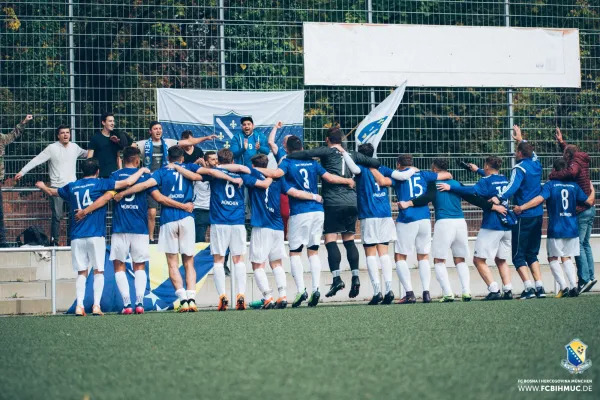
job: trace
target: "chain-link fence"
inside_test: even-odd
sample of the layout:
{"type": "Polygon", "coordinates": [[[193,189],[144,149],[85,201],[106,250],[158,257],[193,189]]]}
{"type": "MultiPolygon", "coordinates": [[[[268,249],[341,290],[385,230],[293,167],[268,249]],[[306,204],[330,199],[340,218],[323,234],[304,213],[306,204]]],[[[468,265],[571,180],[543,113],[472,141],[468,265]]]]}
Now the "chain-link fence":
{"type": "MultiPolygon", "coordinates": [[[[446,0],[436,1],[350,0],[209,0],[199,1],[61,0],[5,2],[0,11],[4,17],[0,29],[0,127],[5,133],[26,113],[35,113],[34,123],[18,141],[8,147],[5,162],[8,180],[5,186],[12,186],[11,178],[29,160],[54,139],[54,128],[63,122],[74,127],[74,140],[84,147],[100,126],[99,115],[107,110],[115,113],[117,126],[137,139],[145,138],[149,121],[156,118],[155,87],[242,90],[282,90],[305,89],[305,135],[308,147],[322,144],[325,127],[338,123],[347,131],[357,125],[373,106],[383,100],[392,88],[303,87],[303,22],[327,22],[575,28],[580,30],[582,89],[409,88],[381,143],[378,154],[387,166],[394,166],[397,153],[414,153],[417,167],[428,168],[433,157],[449,157],[455,178],[468,183],[477,178],[458,168],[458,161],[465,160],[480,164],[487,154],[498,154],[505,160],[503,172],[508,173],[512,160],[511,124],[521,124],[528,139],[534,143],[547,173],[560,151],[553,138],[555,125],[560,125],[568,141],[578,145],[592,157],[592,180],[598,180],[600,113],[600,5],[590,0],[488,1],[446,0]]],[[[39,167],[18,184],[29,188],[36,179],[46,177],[46,167],[39,167]]],[[[471,231],[477,230],[479,212],[468,209],[471,231]]],[[[331,59],[332,63],[349,63],[354,61],[331,59]]]]}

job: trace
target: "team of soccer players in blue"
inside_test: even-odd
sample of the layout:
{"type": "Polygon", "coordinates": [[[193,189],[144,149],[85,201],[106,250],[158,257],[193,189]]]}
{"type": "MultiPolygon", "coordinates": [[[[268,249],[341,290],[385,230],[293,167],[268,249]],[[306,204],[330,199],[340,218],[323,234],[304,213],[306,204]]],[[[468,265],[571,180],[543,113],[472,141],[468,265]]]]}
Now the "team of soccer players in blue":
{"type": "MultiPolygon", "coordinates": [[[[296,293],[291,305],[298,308],[305,300],[310,308],[316,306],[320,299],[321,262],[318,253],[323,235],[333,282],[326,296],[330,297],[346,287],[339,272],[341,257],[336,240],[341,233],[352,275],[350,298],[359,293],[358,256],[354,242],[356,222],[360,221],[361,236],[373,292],[369,305],[392,303],[395,297],[392,288],[392,263],[387,249],[391,242],[394,246],[396,272],[406,293],[398,302],[408,305],[417,301],[407,260],[412,254],[416,254],[424,304],[430,302],[431,252],[436,278],[442,290],[441,303],[456,300],[445,265],[450,251],[460,280],[462,301],[471,301],[468,231],[461,204],[464,200],[483,209],[483,219],[475,245],[473,263],[490,291],[485,300],[513,299],[509,255],[525,287],[519,299],[545,298],[538,256],[541,241],[543,214],[542,202],[546,201],[549,218],[547,248],[551,271],[560,287],[556,297],[575,296],[591,288],[595,282],[579,283],[572,258],[580,253],[576,207],[591,207],[595,201],[594,189],[588,196],[574,181],[551,180],[541,185],[542,168],[531,144],[523,139],[519,128],[515,125],[516,163],[509,178],[499,174],[503,160],[494,156],[488,157],[482,169],[470,163],[465,166],[483,177],[473,186],[465,186],[452,179],[446,159],[434,159],[430,171],[416,170],[411,155],[399,154],[396,170],[380,165],[370,144],[360,145],[357,152],[349,152],[342,145],[343,133],[336,127],[326,133],[326,147],[305,151],[301,140],[295,136],[285,136],[282,149],[269,142],[277,161],[276,168],[268,168],[269,160],[265,154],[255,154],[246,165],[235,164],[233,152],[228,147],[217,151],[218,165],[183,164],[184,150],[177,145],[168,149],[168,163],[151,174],[147,168],[141,168],[141,154],[135,146],[123,150],[124,167],[105,179],[99,178],[99,163],[93,157],[82,162],[83,178],[58,189],[50,188],[40,181],[36,185],[49,195],[63,197],[73,209],[71,236],[73,269],[79,274],[76,281],[76,315],[84,316],[85,283],[90,267],[94,272],[94,315],[102,315],[100,304],[104,283],[104,268],[107,203],[114,200],[110,259],[114,263],[116,281],[124,303],[123,314],[144,313],[143,300],[147,279],[145,264],[149,260],[148,195],[162,205],[158,249],[166,254],[169,273],[178,301],[177,312],[196,312],[195,229],[192,211],[195,180],[210,182],[210,246],[213,257],[213,276],[219,299],[218,310],[223,311],[232,306],[239,310],[246,310],[246,204],[249,204],[251,230],[248,257],[258,287],[263,296],[260,308],[287,308],[287,281],[282,262],[289,255],[296,293]],[[232,259],[237,295],[233,306],[226,293],[224,264],[227,256],[232,259]],[[284,244],[284,228],[280,200],[282,195],[289,196],[288,253],[284,244]],[[300,256],[305,246],[312,279],[309,295],[304,283],[304,270],[300,256]],[[132,261],[135,279],[135,299],[130,296],[124,262],[132,261]],[[398,217],[394,220],[387,187],[394,187],[398,203],[398,217]],[[272,270],[278,294],[275,300],[265,269],[267,262],[272,270]],[[500,287],[486,262],[493,258],[500,275],[500,287]],[[435,215],[433,239],[429,203],[433,204],[435,215]],[[179,254],[185,269],[185,283],[179,271],[179,254]],[[318,189],[319,176],[324,183],[321,196],[318,189]],[[380,283],[380,268],[385,286],[380,283]]],[[[554,162],[554,171],[563,170],[568,166],[563,158],[554,162]]]]}

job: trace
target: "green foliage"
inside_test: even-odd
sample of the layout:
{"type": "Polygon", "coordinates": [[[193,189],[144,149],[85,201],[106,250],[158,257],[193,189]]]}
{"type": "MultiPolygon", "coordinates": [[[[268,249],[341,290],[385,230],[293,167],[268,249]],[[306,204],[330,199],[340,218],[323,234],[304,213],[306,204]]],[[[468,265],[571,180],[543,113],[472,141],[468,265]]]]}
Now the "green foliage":
{"type": "MultiPolygon", "coordinates": [[[[113,0],[74,2],[75,98],[79,141],[84,143],[99,125],[98,115],[109,110],[118,114],[117,125],[137,138],[145,137],[147,123],[155,117],[155,88],[220,89],[221,25],[224,29],[225,87],[229,90],[284,90],[305,89],[305,133],[308,147],[321,144],[325,128],[337,123],[347,132],[358,124],[371,108],[371,90],[367,88],[343,87],[304,87],[302,22],[332,22],[365,23],[369,20],[366,0],[224,0],[224,25],[220,20],[219,0],[164,1],[113,0]]],[[[35,154],[50,137],[54,126],[70,121],[68,23],[66,2],[43,2],[31,0],[3,6],[0,28],[0,121],[4,130],[28,112],[36,114],[35,129],[29,130],[21,143],[13,145],[11,153],[17,155],[35,154]]],[[[400,152],[411,152],[428,162],[433,155],[445,154],[476,161],[491,153],[502,154],[508,161],[512,155],[506,89],[456,88],[409,88],[379,148],[379,154],[388,165],[393,165],[393,157],[400,152]]],[[[554,125],[560,124],[567,138],[591,153],[599,153],[600,126],[598,90],[600,86],[600,18],[594,2],[587,0],[570,0],[570,4],[557,0],[511,3],[510,26],[530,27],[579,28],[581,34],[582,90],[518,89],[514,91],[515,122],[521,125],[548,167],[558,150],[553,140],[554,125]]],[[[407,1],[372,0],[373,23],[505,26],[505,2],[411,0],[407,1]]],[[[373,91],[375,105],[383,100],[392,88],[378,88],[373,91]]],[[[331,59],[332,63],[348,63],[353,61],[331,59]]],[[[9,165],[8,172],[14,173],[16,169],[9,165]]]]}

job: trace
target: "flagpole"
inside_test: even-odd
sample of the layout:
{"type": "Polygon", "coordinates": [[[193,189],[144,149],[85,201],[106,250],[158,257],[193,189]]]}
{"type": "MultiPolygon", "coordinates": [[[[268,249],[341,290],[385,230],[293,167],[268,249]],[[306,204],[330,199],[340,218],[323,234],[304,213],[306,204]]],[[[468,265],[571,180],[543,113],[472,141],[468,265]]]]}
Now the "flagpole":
{"type": "Polygon", "coordinates": [[[352,129],[349,133],[344,136],[345,141],[348,137],[350,135],[357,129],[360,124],[360,123],[358,124],[353,128],[352,129]]]}

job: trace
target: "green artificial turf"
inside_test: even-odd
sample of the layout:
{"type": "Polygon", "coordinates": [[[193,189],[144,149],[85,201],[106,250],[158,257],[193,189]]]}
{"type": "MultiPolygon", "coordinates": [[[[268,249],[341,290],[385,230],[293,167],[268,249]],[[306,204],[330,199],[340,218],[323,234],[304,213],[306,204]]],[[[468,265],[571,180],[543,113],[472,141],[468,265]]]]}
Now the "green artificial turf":
{"type": "Polygon", "coordinates": [[[600,295],[587,295],[577,298],[536,300],[378,306],[353,305],[262,311],[207,311],[194,314],[150,313],[140,316],[107,315],[103,317],[0,317],[0,399],[165,399],[169,400],[216,399],[429,399],[597,398],[600,387],[600,295]],[[593,360],[593,366],[577,378],[594,379],[594,393],[518,393],[517,379],[571,379],[571,375],[559,365],[566,356],[565,344],[578,337],[588,345],[587,358],[593,360]]]}

